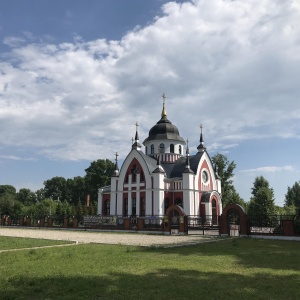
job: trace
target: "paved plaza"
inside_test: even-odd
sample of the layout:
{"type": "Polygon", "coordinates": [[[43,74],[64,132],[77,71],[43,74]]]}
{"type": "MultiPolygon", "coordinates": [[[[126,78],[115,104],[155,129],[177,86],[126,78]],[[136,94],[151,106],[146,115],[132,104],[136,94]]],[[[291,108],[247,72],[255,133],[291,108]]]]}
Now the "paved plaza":
{"type": "Polygon", "coordinates": [[[73,241],[77,243],[89,243],[110,244],[114,244],[138,246],[161,246],[168,247],[175,246],[196,244],[211,241],[215,241],[220,238],[215,236],[191,235],[180,236],[176,235],[168,235],[148,234],[132,233],[104,232],[88,230],[61,230],[59,229],[55,230],[51,229],[27,228],[10,228],[0,227],[0,236],[6,236],[32,238],[73,241]]]}

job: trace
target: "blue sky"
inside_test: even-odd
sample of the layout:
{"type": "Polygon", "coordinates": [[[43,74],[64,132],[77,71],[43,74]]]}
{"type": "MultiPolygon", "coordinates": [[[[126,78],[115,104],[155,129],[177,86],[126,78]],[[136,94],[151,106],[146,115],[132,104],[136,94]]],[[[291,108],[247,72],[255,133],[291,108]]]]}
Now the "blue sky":
{"type": "Polygon", "coordinates": [[[273,188],[277,204],[283,205],[286,189],[300,179],[299,145],[300,93],[299,79],[300,75],[300,1],[259,0],[239,1],[214,0],[206,1],[115,0],[63,1],[33,0],[0,1],[0,184],[11,184],[18,189],[24,187],[36,190],[43,187],[43,181],[56,176],[71,178],[84,175],[84,169],[88,167],[91,161],[101,158],[114,159],[114,154],[117,150],[122,161],[130,149],[136,121],[140,123],[140,140],[146,138],[149,130],[160,118],[162,92],[166,93],[168,118],[179,128],[181,136],[190,140],[191,153],[195,153],[199,142],[199,124],[203,123],[205,143],[211,156],[219,152],[226,155],[237,164],[234,177],[236,189],[247,202],[256,176],[264,176],[273,188]]]}

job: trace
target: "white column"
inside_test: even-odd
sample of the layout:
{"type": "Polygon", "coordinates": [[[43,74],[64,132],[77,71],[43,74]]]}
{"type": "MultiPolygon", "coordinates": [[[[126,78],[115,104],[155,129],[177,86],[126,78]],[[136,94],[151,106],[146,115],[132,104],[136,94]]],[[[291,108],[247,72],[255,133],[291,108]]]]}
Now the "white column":
{"type": "Polygon", "coordinates": [[[128,191],[128,215],[130,216],[132,213],[132,195],[131,191],[128,191]]]}
{"type": "Polygon", "coordinates": [[[153,211],[154,215],[163,215],[164,213],[163,201],[164,199],[164,173],[154,173],[153,175],[154,183],[154,187],[153,191],[154,197],[154,209],[153,211]]]}
{"type": "Polygon", "coordinates": [[[151,215],[152,213],[152,189],[147,189],[146,192],[145,197],[146,195],[146,215],[151,215]]]}
{"type": "Polygon", "coordinates": [[[102,207],[103,193],[103,189],[99,188],[98,191],[98,209],[97,214],[100,215],[102,214],[102,207]]]}
{"type": "Polygon", "coordinates": [[[136,179],[136,215],[139,215],[140,213],[140,174],[137,174],[136,179]]]}

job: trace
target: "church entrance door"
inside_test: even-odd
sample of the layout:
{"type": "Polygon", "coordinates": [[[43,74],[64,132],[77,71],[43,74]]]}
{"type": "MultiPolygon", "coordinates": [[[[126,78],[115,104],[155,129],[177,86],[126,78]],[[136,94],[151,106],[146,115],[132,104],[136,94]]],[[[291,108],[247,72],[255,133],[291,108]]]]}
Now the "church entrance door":
{"type": "Polygon", "coordinates": [[[240,215],[237,209],[231,208],[227,213],[227,224],[228,232],[230,236],[239,236],[240,230],[240,215]]]}
{"type": "Polygon", "coordinates": [[[187,217],[184,212],[181,206],[177,205],[173,205],[168,208],[166,212],[166,216],[168,221],[168,225],[166,229],[172,234],[187,234],[187,217]]]}

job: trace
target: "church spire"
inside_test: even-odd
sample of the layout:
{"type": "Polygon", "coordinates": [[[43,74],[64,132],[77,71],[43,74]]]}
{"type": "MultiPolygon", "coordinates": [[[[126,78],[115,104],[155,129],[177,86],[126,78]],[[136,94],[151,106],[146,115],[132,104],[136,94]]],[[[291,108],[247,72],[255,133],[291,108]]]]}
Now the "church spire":
{"type": "Polygon", "coordinates": [[[202,124],[200,124],[201,133],[200,134],[200,143],[198,147],[197,146],[198,152],[202,152],[206,150],[206,147],[204,146],[204,142],[202,130],[203,128],[202,124]]]}
{"type": "Polygon", "coordinates": [[[163,107],[161,115],[162,118],[168,117],[167,116],[165,105],[165,101],[166,97],[164,92],[162,96],[163,100],[163,107]]]}
{"type": "Polygon", "coordinates": [[[186,154],[186,168],[190,168],[189,157],[189,143],[188,145],[189,141],[187,138],[186,143],[187,143],[186,154]]]}
{"type": "Polygon", "coordinates": [[[119,172],[118,161],[118,156],[119,156],[117,152],[115,154],[115,165],[114,172],[114,176],[117,177],[119,176],[119,172]]]}
{"type": "Polygon", "coordinates": [[[155,173],[165,173],[165,172],[162,166],[161,167],[160,156],[161,156],[160,152],[160,148],[158,149],[157,164],[157,168],[152,172],[155,173]]]}
{"type": "Polygon", "coordinates": [[[142,147],[139,142],[138,127],[139,125],[137,121],[135,125],[136,127],[136,132],[134,141],[136,141],[132,144],[132,148],[137,150],[141,150],[141,146],[142,147]]]}
{"type": "Polygon", "coordinates": [[[185,173],[189,173],[193,174],[194,172],[192,171],[190,167],[189,154],[189,141],[187,138],[186,143],[187,143],[186,154],[186,167],[184,171],[182,172],[185,173]]]}

